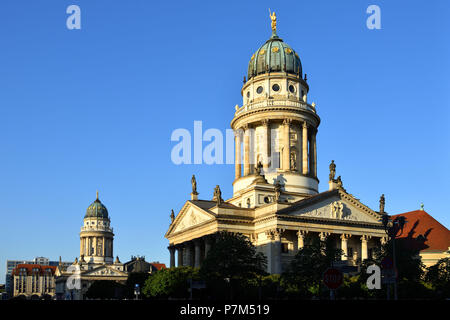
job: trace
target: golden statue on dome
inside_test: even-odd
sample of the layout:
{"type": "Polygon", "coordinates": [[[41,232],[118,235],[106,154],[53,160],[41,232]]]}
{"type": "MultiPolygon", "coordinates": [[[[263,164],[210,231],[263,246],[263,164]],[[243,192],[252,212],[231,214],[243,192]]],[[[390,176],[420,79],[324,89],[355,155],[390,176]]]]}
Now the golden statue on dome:
{"type": "Polygon", "coordinates": [[[269,14],[271,21],[271,25],[272,31],[276,32],[276,25],[277,23],[276,18],[277,20],[275,12],[271,13],[270,8],[269,9],[269,14]]]}

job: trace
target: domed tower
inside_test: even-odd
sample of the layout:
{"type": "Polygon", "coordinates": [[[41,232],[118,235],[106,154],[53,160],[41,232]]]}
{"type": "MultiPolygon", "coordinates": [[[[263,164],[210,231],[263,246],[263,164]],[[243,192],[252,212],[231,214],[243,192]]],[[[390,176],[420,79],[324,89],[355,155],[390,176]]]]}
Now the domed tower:
{"type": "Polygon", "coordinates": [[[83,226],[80,233],[80,261],[84,261],[90,263],[100,263],[113,264],[113,239],[114,237],[113,230],[110,226],[110,221],[107,208],[102,204],[98,197],[98,191],[96,200],[87,208],[83,226]]]}
{"type": "Polygon", "coordinates": [[[282,200],[290,202],[318,193],[316,137],[320,119],[316,112],[314,103],[308,105],[307,98],[309,87],[303,74],[301,62],[297,53],[276,34],[276,18],[274,12],[271,16],[272,22],[272,35],[251,57],[248,67],[248,73],[242,88],[243,103],[241,107],[237,106],[231,125],[236,134],[235,139],[235,179],[233,183],[233,194],[232,203],[241,206],[252,207],[272,201],[267,191],[276,184],[281,186],[282,200]],[[261,179],[254,179],[261,171],[267,182],[265,187],[261,179]],[[261,192],[254,192],[257,188],[261,192]]]}

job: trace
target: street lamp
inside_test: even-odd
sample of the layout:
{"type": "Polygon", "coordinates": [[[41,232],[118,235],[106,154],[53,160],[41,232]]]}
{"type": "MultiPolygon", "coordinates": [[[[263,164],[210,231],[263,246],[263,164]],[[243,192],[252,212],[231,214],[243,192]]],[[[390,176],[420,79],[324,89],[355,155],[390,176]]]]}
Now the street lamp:
{"type": "Polygon", "coordinates": [[[135,284],[135,286],[134,293],[136,297],[135,299],[138,300],[139,298],[140,291],[140,287],[139,284],[135,284]]]}
{"type": "MultiPolygon", "coordinates": [[[[381,220],[384,227],[385,231],[388,236],[392,241],[393,253],[392,251],[393,259],[393,266],[395,272],[396,270],[396,263],[395,242],[395,238],[402,235],[404,227],[407,221],[405,217],[403,216],[396,217],[393,221],[389,215],[386,214],[382,216],[381,220]]],[[[397,287],[397,279],[395,276],[394,285],[394,300],[398,300],[397,287]]]]}

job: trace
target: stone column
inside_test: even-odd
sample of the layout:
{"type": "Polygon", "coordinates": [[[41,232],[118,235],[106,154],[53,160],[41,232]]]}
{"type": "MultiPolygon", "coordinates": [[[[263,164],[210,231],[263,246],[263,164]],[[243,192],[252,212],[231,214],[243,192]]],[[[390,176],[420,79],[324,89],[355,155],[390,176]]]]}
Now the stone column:
{"type": "Polygon", "coordinates": [[[367,243],[370,237],[366,235],[363,235],[361,238],[361,261],[363,261],[367,259],[368,257],[368,250],[367,243]]]}
{"type": "Polygon", "coordinates": [[[340,238],[341,238],[341,249],[343,252],[341,258],[341,260],[345,261],[348,260],[348,249],[347,245],[348,243],[348,239],[349,239],[351,235],[347,234],[342,234],[340,238]]]}
{"type": "Polygon", "coordinates": [[[200,268],[201,249],[201,242],[198,240],[197,239],[194,243],[195,247],[195,262],[194,267],[196,268],[200,268]]]}
{"type": "Polygon", "coordinates": [[[84,244],[83,240],[85,239],[81,238],[80,241],[80,256],[83,255],[83,242],[84,244]]]}
{"type": "Polygon", "coordinates": [[[184,266],[183,265],[183,247],[182,245],[178,245],[177,248],[178,257],[177,262],[178,267],[184,266]]]}
{"type": "Polygon", "coordinates": [[[241,129],[237,129],[235,132],[235,179],[239,179],[241,176],[241,171],[242,167],[241,162],[241,135],[242,131],[241,129]]]}
{"type": "Polygon", "coordinates": [[[284,125],[283,132],[283,139],[284,143],[283,156],[283,162],[282,167],[284,171],[290,171],[290,129],[291,119],[285,119],[283,122],[283,127],[284,125]]]}
{"type": "Polygon", "coordinates": [[[281,272],[281,233],[285,230],[277,228],[276,229],[272,229],[267,231],[266,234],[269,238],[271,240],[270,247],[270,256],[271,258],[269,262],[268,260],[268,272],[272,274],[280,274],[281,272]]]}
{"type": "Polygon", "coordinates": [[[102,240],[103,245],[102,243],[103,255],[105,258],[106,254],[106,240],[104,236],[103,238],[103,242],[102,240]]]}
{"type": "Polygon", "coordinates": [[[208,253],[211,248],[211,239],[208,237],[206,237],[205,240],[205,258],[206,258],[208,253]]]}
{"type": "Polygon", "coordinates": [[[309,139],[309,160],[308,158],[309,164],[309,173],[310,175],[314,175],[314,152],[313,139],[314,133],[312,129],[310,130],[309,139]]]}
{"type": "Polygon", "coordinates": [[[304,241],[306,236],[308,232],[307,230],[299,230],[297,233],[297,251],[298,251],[304,247],[304,241]]]}
{"type": "Polygon", "coordinates": [[[302,131],[302,173],[306,175],[307,173],[308,175],[308,130],[306,122],[303,122],[302,131]]]}
{"type": "Polygon", "coordinates": [[[317,131],[314,131],[311,136],[312,146],[312,151],[313,155],[312,164],[313,168],[311,171],[312,173],[316,178],[317,174],[317,152],[316,141],[316,137],[317,131]]]}
{"type": "Polygon", "coordinates": [[[186,243],[184,249],[185,256],[186,260],[184,264],[182,265],[187,266],[192,266],[192,248],[190,243],[186,243]]]}
{"type": "Polygon", "coordinates": [[[169,246],[168,249],[170,253],[170,268],[176,267],[175,266],[175,247],[171,246],[169,246]]]}
{"type": "Polygon", "coordinates": [[[246,176],[250,174],[250,131],[248,125],[245,125],[244,128],[244,176],[246,176]]]}
{"type": "Polygon", "coordinates": [[[263,136],[262,140],[263,146],[262,145],[263,154],[263,165],[264,173],[268,172],[269,166],[269,147],[270,143],[269,134],[269,122],[266,118],[262,121],[263,131],[263,136]]]}

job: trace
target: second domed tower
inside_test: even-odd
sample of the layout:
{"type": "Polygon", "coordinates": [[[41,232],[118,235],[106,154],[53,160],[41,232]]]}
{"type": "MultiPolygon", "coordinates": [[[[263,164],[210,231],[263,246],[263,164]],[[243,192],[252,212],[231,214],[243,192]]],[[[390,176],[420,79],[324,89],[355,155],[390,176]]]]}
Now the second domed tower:
{"type": "Polygon", "coordinates": [[[110,226],[110,220],[107,209],[101,202],[98,197],[98,191],[96,199],[87,209],[84,219],[84,223],[80,233],[80,261],[91,263],[104,263],[109,264],[113,263],[113,239],[114,237],[113,230],[110,226]]]}
{"type": "MultiPolygon", "coordinates": [[[[301,62],[297,52],[276,35],[276,21],[272,26],[272,36],[251,56],[241,93],[243,97],[243,106],[237,106],[231,125],[236,134],[235,143],[235,179],[233,183],[233,203],[240,206],[253,207],[269,202],[270,196],[269,187],[266,196],[264,191],[254,192],[256,184],[255,174],[261,171],[264,175],[268,185],[281,184],[284,201],[294,201],[318,193],[316,133],[321,120],[316,112],[315,105],[307,102],[309,87],[303,74],[301,62]],[[258,163],[262,168],[258,169],[258,163]]],[[[262,185],[256,189],[265,190],[262,185]]]]}

